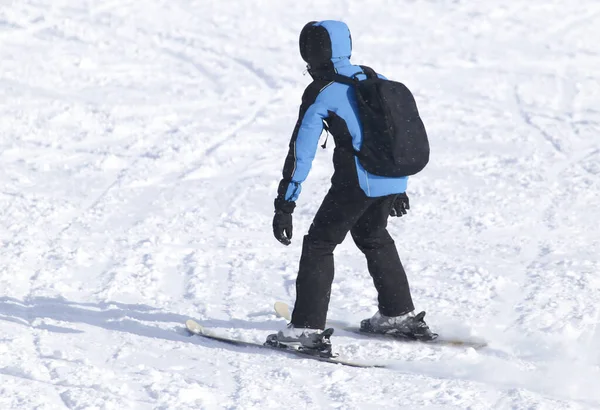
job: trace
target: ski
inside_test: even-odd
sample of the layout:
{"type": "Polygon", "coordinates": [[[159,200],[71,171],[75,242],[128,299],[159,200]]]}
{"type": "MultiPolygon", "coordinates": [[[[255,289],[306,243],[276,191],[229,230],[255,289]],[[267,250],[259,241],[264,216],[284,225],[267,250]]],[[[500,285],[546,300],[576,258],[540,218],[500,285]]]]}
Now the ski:
{"type": "MultiPolygon", "coordinates": [[[[360,327],[336,320],[327,320],[327,326],[334,328],[368,337],[386,340],[392,339],[396,341],[414,343],[420,343],[430,345],[449,346],[471,348],[478,350],[487,346],[487,341],[479,339],[446,338],[442,336],[430,341],[417,341],[398,336],[391,334],[383,334],[366,332],[361,330],[360,327]]],[[[291,319],[291,311],[289,306],[285,302],[277,301],[274,306],[275,313],[289,322],[291,319]]]]}
{"type": "MultiPolygon", "coordinates": [[[[359,368],[385,368],[385,365],[371,363],[355,362],[341,358],[337,356],[322,356],[314,352],[280,344],[281,348],[265,343],[264,344],[253,342],[249,342],[238,339],[225,336],[221,336],[216,334],[196,321],[190,319],[185,322],[186,328],[190,334],[199,336],[235,346],[248,348],[267,349],[273,351],[284,353],[307,359],[312,359],[323,362],[359,368]]],[[[333,329],[330,329],[332,334],[333,329]]]]}

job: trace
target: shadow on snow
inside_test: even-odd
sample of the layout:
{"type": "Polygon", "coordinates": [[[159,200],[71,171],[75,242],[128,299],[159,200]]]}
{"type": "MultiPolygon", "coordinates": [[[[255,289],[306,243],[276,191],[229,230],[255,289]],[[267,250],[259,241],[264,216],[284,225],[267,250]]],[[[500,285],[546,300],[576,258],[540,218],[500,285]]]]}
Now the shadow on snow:
{"type": "MultiPolygon", "coordinates": [[[[0,298],[0,320],[12,322],[37,329],[41,329],[56,333],[72,334],[85,333],[84,330],[60,326],[55,324],[35,323],[39,319],[49,319],[60,322],[79,323],[140,336],[173,341],[207,345],[215,343],[189,335],[184,326],[185,321],[191,317],[179,314],[164,312],[151,306],[140,304],[127,304],[115,302],[83,303],[73,302],[60,297],[53,298],[39,297],[28,299],[24,301],[5,296],[0,298]],[[175,325],[167,328],[159,326],[160,323],[175,325]]],[[[216,328],[273,331],[283,326],[282,320],[248,321],[237,319],[227,320],[207,319],[200,322],[209,328],[216,328]]],[[[249,317],[267,316],[274,313],[262,311],[253,313],[249,317]]]]}

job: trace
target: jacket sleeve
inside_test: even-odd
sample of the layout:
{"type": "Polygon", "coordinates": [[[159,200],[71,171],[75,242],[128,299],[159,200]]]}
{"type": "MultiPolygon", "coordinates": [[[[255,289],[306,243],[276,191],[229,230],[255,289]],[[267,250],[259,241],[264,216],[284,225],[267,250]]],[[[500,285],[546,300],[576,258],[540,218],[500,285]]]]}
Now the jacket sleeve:
{"type": "Polygon", "coordinates": [[[304,93],[298,119],[292,135],[282,173],[283,177],[279,185],[276,203],[289,202],[296,201],[301,191],[301,185],[307,177],[317,150],[319,139],[324,127],[323,121],[328,115],[328,108],[321,93],[328,83],[323,84],[319,81],[315,81],[308,87],[304,93]]]}

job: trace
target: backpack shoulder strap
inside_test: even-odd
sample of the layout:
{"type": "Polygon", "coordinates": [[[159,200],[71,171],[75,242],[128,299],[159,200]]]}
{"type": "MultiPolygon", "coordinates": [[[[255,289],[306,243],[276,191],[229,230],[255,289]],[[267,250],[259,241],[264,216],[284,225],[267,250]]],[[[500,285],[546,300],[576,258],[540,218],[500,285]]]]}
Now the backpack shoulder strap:
{"type": "Polygon", "coordinates": [[[335,82],[344,84],[352,86],[357,84],[358,80],[354,77],[349,77],[339,74],[336,73],[333,77],[333,81],[335,82]]]}
{"type": "MultiPolygon", "coordinates": [[[[359,81],[356,76],[364,73],[358,72],[351,76],[352,77],[347,77],[337,73],[333,76],[332,80],[335,82],[342,83],[348,85],[356,85],[359,81]]],[[[377,73],[371,68],[367,66],[362,66],[361,64],[361,68],[368,79],[378,78],[377,73]]]]}
{"type": "Polygon", "coordinates": [[[360,65],[361,68],[367,77],[369,79],[378,77],[376,72],[371,68],[367,66],[360,65]]]}

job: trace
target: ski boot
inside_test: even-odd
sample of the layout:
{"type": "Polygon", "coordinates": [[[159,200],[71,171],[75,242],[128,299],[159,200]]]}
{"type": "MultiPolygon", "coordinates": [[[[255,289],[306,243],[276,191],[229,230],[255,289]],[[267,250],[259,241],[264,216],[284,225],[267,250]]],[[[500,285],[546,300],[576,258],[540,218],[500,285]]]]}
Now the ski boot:
{"type": "Polygon", "coordinates": [[[302,328],[296,328],[290,323],[285,329],[280,331],[276,334],[269,335],[264,345],[286,349],[294,349],[310,355],[315,355],[323,357],[336,357],[332,353],[332,347],[330,337],[333,333],[334,329],[330,328],[325,330],[302,328]]]}
{"type": "Polygon", "coordinates": [[[415,315],[414,311],[408,313],[403,315],[391,317],[382,315],[379,311],[373,317],[361,321],[360,329],[364,332],[373,333],[386,334],[405,339],[421,341],[430,341],[435,339],[439,336],[430,330],[424,320],[425,312],[423,311],[415,315]]]}

